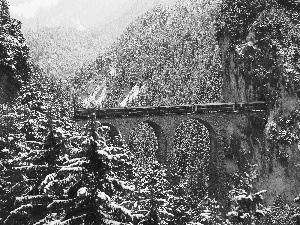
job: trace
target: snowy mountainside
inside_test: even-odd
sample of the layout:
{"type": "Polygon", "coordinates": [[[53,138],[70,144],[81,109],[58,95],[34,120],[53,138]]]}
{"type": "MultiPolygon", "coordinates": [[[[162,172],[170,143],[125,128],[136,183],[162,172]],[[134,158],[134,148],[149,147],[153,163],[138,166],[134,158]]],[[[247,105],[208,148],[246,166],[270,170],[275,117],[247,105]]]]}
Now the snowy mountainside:
{"type": "Polygon", "coordinates": [[[220,68],[218,46],[215,40],[214,19],[217,13],[219,1],[206,2],[200,1],[185,1],[169,6],[161,5],[147,12],[131,23],[118,39],[104,54],[99,56],[94,62],[83,68],[77,74],[75,78],[78,86],[78,95],[86,95],[87,91],[92,92],[89,87],[89,83],[86,79],[105,79],[108,87],[107,96],[102,105],[109,107],[118,106],[127,97],[130,92],[135,95],[135,100],[127,104],[134,105],[147,105],[195,103],[221,101],[220,91],[222,81],[219,75],[220,68]],[[140,93],[136,94],[137,85],[140,93]]]}

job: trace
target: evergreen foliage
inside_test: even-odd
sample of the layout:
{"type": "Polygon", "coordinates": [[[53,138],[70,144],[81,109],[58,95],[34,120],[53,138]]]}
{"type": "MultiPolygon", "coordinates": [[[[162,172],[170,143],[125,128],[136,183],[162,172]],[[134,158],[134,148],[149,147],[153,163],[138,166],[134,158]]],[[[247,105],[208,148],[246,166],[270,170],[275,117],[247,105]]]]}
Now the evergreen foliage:
{"type": "Polygon", "coordinates": [[[131,24],[113,46],[93,63],[85,67],[77,74],[76,83],[80,84],[77,89],[82,91],[81,97],[85,97],[88,91],[94,90],[93,85],[106,81],[110,90],[107,95],[106,106],[118,106],[132,88],[136,86],[140,88],[139,96],[132,105],[164,105],[221,101],[221,89],[222,80],[220,76],[220,58],[218,53],[219,49],[214,37],[215,30],[213,25],[217,14],[218,1],[183,1],[172,7],[168,8],[160,6],[147,13],[131,24]],[[86,77],[92,78],[92,82],[85,82],[86,77]]]}
{"type": "Polygon", "coordinates": [[[21,88],[22,83],[28,79],[30,71],[29,60],[29,56],[28,54],[29,50],[25,43],[25,40],[21,32],[21,22],[17,20],[10,18],[9,9],[8,4],[6,0],[1,0],[0,3],[0,69],[0,103],[3,103],[7,101],[12,99],[12,97],[16,96],[16,92],[21,88]]]}

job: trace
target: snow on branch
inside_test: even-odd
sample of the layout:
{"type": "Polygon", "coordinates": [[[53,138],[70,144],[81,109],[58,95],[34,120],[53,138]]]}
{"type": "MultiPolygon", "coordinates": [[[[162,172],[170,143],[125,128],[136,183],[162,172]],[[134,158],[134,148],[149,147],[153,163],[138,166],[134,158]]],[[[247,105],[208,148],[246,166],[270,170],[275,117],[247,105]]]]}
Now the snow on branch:
{"type": "Polygon", "coordinates": [[[77,217],[74,217],[65,221],[64,221],[61,223],[59,224],[62,225],[77,224],[85,224],[85,220],[86,214],[84,214],[77,217]]]}
{"type": "Polygon", "coordinates": [[[82,199],[80,198],[71,198],[73,199],[63,200],[55,200],[47,206],[47,208],[53,210],[57,210],[59,209],[72,207],[73,205],[79,202],[82,202],[82,199]]]}
{"type": "Polygon", "coordinates": [[[44,195],[35,195],[33,196],[27,196],[17,197],[15,201],[15,205],[21,205],[30,204],[34,205],[41,204],[47,204],[53,201],[54,196],[44,195]]]}
{"type": "Polygon", "coordinates": [[[81,167],[69,167],[65,166],[63,167],[58,171],[61,172],[82,172],[87,171],[85,168],[81,167]]]}
{"type": "Polygon", "coordinates": [[[122,206],[118,205],[117,204],[112,202],[112,203],[109,204],[109,206],[112,210],[116,211],[120,211],[126,215],[130,217],[132,217],[131,212],[129,210],[122,206]]]}
{"type": "Polygon", "coordinates": [[[106,194],[104,192],[98,191],[97,196],[99,198],[102,200],[107,201],[111,201],[111,198],[106,194]]]}
{"type": "Polygon", "coordinates": [[[26,166],[14,167],[14,169],[19,170],[29,170],[29,169],[33,170],[37,170],[43,168],[48,168],[48,166],[46,165],[28,165],[30,166],[26,166]]]}
{"type": "Polygon", "coordinates": [[[57,175],[56,173],[52,173],[52,174],[47,175],[44,180],[41,184],[41,186],[45,186],[46,185],[50,182],[54,180],[57,175]]]}

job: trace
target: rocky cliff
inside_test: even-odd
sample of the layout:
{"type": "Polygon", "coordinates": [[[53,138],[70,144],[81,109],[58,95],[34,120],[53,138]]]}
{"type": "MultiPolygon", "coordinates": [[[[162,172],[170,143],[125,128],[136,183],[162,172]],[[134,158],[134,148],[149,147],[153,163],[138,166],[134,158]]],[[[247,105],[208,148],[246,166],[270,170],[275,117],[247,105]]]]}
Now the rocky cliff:
{"type": "Polygon", "coordinates": [[[299,85],[300,71],[299,62],[300,44],[299,15],[294,5],[284,5],[279,1],[270,1],[266,0],[245,2],[231,1],[223,1],[220,15],[217,22],[218,31],[217,35],[221,50],[223,83],[223,97],[225,102],[265,100],[269,103],[270,110],[267,116],[267,120],[259,116],[248,118],[248,126],[242,129],[236,126],[231,136],[227,142],[228,150],[234,157],[241,170],[246,170],[250,171],[251,165],[255,165],[255,174],[253,178],[255,182],[255,188],[259,190],[267,189],[267,202],[271,203],[279,195],[291,202],[300,192],[298,169],[299,170],[299,111],[299,85]],[[257,136],[258,133],[264,133],[264,136],[257,136]],[[247,169],[241,165],[249,165],[247,169]],[[243,159],[245,163],[239,164],[243,159]]]}

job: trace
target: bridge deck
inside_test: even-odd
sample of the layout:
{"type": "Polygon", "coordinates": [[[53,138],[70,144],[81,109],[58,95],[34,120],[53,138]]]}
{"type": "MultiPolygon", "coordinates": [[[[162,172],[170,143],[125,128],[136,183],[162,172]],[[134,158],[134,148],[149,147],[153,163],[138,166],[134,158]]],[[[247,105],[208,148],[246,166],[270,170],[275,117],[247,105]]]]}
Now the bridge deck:
{"type": "Polygon", "coordinates": [[[106,108],[83,109],[83,108],[74,109],[74,119],[77,120],[88,119],[94,112],[97,118],[113,118],[117,117],[140,116],[160,116],[172,114],[194,114],[213,113],[217,113],[224,112],[231,113],[245,111],[264,111],[268,110],[268,106],[266,102],[260,101],[255,102],[250,102],[228,103],[212,103],[204,104],[182,105],[165,106],[133,107],[128,107],[106,108]]]}

